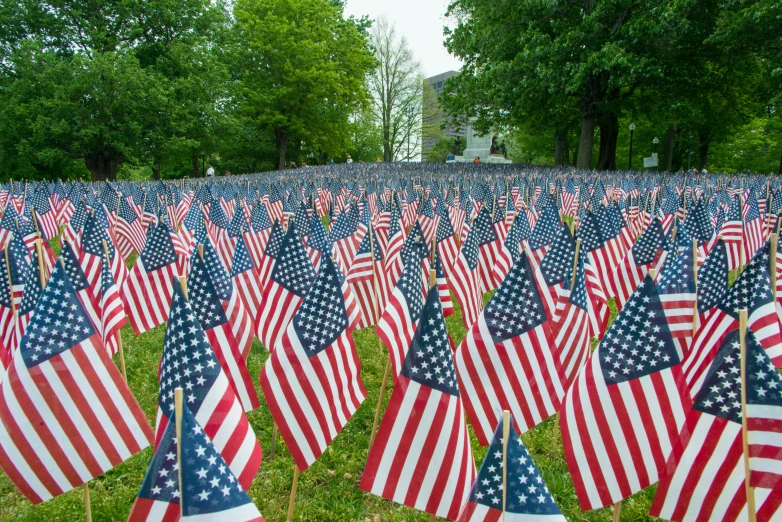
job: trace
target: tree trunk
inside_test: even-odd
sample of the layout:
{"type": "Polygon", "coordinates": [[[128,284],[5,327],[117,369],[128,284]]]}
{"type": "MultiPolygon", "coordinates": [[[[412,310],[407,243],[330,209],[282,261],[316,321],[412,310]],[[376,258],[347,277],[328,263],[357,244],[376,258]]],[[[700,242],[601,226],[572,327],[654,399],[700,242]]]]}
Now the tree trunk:
{"type": "Polygon", "coordinates": [[[778,174],[782,175],[782,156],[780,159],[780,164],[778,174]]]}
{"type": "Polygon", "coordinates": [[[676,123],[671,123],[668,127],[667,137],[664,150],[663,165],[662,164],[663,170],[668,172],[671,171],[674,148],[674,144],[676,132],[676,123]]]}
{"type": "Polygon", "coordinates": [[[568,165],[568,152],[567,137],[565,132],[558,132],[555,136],[554,143],[555,147],[554,156],[555,165],[568,165]]]}
{"type": "Polygon", "coordinates": [[[284,170],[286,163],[286,156],[288,144],[290,136],[289,132],[281,130],[275,130],[275,136],[276,144],[278,148],[279,152],[279,156],[277,168],[279,170],[284,170]]]}
{"type": "Polygon", "coordinates": [[[152,171],[153,173],[153,177],[156,181],[160,179],[160,162],[158,158],[153,159],[152,171]]]}
{"type": "Polygon", "coordinates": [[[591,169],[593,141],[594,141],[595,116],[591,106],[586,108],[582,109],[582,120],[581,135],[579,143],[578,155],[576,163],[576,167],[580,169],[591,169]]]}
{"type": "Polygon", "coordinates": [[[390,132],[387,126],[388,125],[384,125],[383,134],[383,148],[384,162],[389,162],[393,161],[392,152],[390,144],[390,132]]]}
{"type": "Polygon", "coordinates": [[[703,170],[707,167],[708,159],[708,153],[710,141],[708,136],[704,133],[700,133],[699,138],[699,170],[703,170]]]}
{"type": "Polygon", "coordinates": [[[618,115],[612,112],[607,114],[606,118],[600,125],[600,143],[597,167],[597,170],[616,170],[616,151],[618,136],[618,115]]]}
{"type": "Polygon", "coordinates": [[[200,177],[199,159],[197,153],[194,151],[191,156],[191,163],[192,173],[191,177],[196,178],[200,177]]]}
{"type": "Polygon", "coordinates": [[[115,181],[117,168],[124,160],[122,154],[115,151],[109,147],[105,147],[103,151],[84,157],[85,165],[91,173],[93,181],[115,181]]]}

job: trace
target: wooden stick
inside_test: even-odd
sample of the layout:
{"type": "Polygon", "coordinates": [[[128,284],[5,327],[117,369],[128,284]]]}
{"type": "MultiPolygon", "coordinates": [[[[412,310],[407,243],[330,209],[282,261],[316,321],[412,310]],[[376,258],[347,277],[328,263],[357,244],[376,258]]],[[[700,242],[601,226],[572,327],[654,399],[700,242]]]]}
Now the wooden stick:
{"type": "Polygon", "coordinates": [[[39,278],[40,282],[41,288],[44,289],[46,284],[46,276],[45,265],[43,261],[42,252],[42,241],[40,238],[36,240],[35,245],[38,261],[39,278]]]}
{"type": "MultiPolygon", "coordinates": [[[[118,350],[120,362],[120,366],[124,379],[127,384],[127,380],[126,367],[124,353],[121,336],[121,330],[117,332],[118,344],[118,350]]],[[[106,240],[103,240],[102,243],[106,261],[109,262],[109,252],[106,240]]]]}
{"type": "Polygon", "coordinates": [[[692,334],[693,339],[697,330],[698,322],[698,305],[697,300],[698,278],[698,264],[697,259],[698,251],[697,240],[693,240],[693,276],[695,284],[696,292],[696,297],[694,301],[693,308],[693,325],[692,334]]]}
{"type": "Polygon", "coordinates": [[[90,495],[88,483],[84,483],[84,494],[85,514],[85,518],[87,522],[92,522],[90,495]]]}
{"type": "Polygon", "coordinates": [[[373,278],[373,282],[374,302],[373,311],[375,315],[373,323],[376,325],[379,321],[380,315],[379,306],[380,308],[378,293],[378,279],[375,258],[374,247],[374,243],[373,239],[374,235],[372,226],[370,221],[368,232],[370,235],[370,248],[372,268],[373,278]]]}
{"type": "Polygon", "coordinates": [[[503,410],[503,453],[502,460],[503,464],[502,483],[503,487],[502,504],[502,509],[503,521],[505,520],[505,516],[507,504],[507,458],[509,437],[510,425],[510,412],[507,410],[503,410]]]}
{"type": "Polygon", "coordinates": [[[652,280],[654,281],[656,277],[656,269],[649,269],[648,273],[652,280]]]}
{"type": "Polygon", "coordinates": [[[613,515],[612,522],[620,522],[621,503],[621,499],[620,501],[614,504],[613,511],[613,515]]]}
{"type": "Polygon", "coordinates": [[[180,518],[182,513],[184,513],[183,494],[182,469],[182,425],[183,403],[183,391],[181,387],[175,388],[175,411],[176,431],[177,461],[179,488],[180,518]]]}
{"type": "Polygon", "coordinates": [[[750,470],[748,442],[747,398],[746,359],[747,355],[746,344],[746,336],[748,320],[748,314],[747,309],[739,309],[740,333],[740,353],[741,375],[741,394],[742,416],[742,437],[745,474],[745,488],[747,501],[748,515],[749,522],[755,522],[756,518],[756,511],[754,493],[754,489],[750,484],[750,478],[751,474],[750,470]]]}
{"type": "Polygon", "coordinates": [[[271,459],[274,457],[276,449],[278,434],[278,427],[276,423],[277,422],[274,422],[272,432],[272,436],[270,452],[269,459],[271,459]]]}
{"type": "MultiPolygon", "coordinates": [[[[390,373],[391,369],[391,365],[390,354],[388,356],[383,378],[380,389],[378,401],[374,417],[372,429],[371,431],[369,447],[371,448],[377,433],[378,426],[381,407],[383,402],[385,391],[390,373]]],[[[379,341],[379,343],[382,349],[382,341],[379,341]]]]}
{"type": "Polygon", "coordinates": [[[286,522],[292,522],[293,513],[294,509],[299,475],[300,473],[298,466],[294,463],[294,473],[293,480],[288,508],[286,522]]]}
{"type": "Polygon", "coordinates": [[[182,288],[185,299],[190,299],[188,298],[187,279],[183,276],[179,276],[179,280],[182,288]]]}
{"type": "Polygon", "coordinates": [[[770,274],[772,293],[775,301],[777,297],[777,276],[776,272],[777,268],[776,263],[776,258],[778,250],[778,241],[779,237],[777,233],[772,233],[770,237],[771,252],[770,253],[770,274]]]}
{"type": "Polygon", "coordinates": [[[9,247],[10,243],[13,239],[13,232],[9,236],[9,242],[5,246],[4,252],[6,265],[6,274],[8,283],[11,305],[12,310],[14,319],[15,324],[17,320],[17,311],[15,302],[13,294],[13,286],[11,278],[10,264],[9,255],[9,247]]]}
{"type": "Polygon", "coordinates": [[[580,255],[581,240],[580,238],[576,240],[576,245],[575,249],[574,258],[570,288],[570,292],[572,293],[574,289],[577,274],[578,262],[579,255],[580,255]]]}

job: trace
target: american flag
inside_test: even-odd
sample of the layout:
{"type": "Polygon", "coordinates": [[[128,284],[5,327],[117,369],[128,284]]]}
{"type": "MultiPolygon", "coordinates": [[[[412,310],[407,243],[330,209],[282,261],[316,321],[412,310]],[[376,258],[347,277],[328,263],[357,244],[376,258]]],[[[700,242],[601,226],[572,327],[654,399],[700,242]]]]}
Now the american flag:
{"type": "MultiPolygon", "coordinates": [[[[404,265],[402,273],[384,309],[376,329],[376,333],[387,347],[394,375],[398,375],[405,357],[406,351],[412,340],[415,333],[417,323],[424,305],[425,298],[423,272],[421,262],[423,258],[419,250],[415,250],[415,255],[408,258],[408,262],[404,265]]],[[[423,244],[423,237],[419,236],[418,242],[423,244]]]]}
{"type": "Polygon", "coordinates": [[[138,335],[167,321],[172,292],[172,279],[178,272],[177,264],[178,260],[171,237],[173,233],[167,223],[161,223],[152,230],[140,255],[133,267],[123,287],[127,314],[134,332],[138,335]]]}
{"type": "Polygon", "coordinates": [[[471,230],[461,247],[459,254],[450,272],[446,272],[448,283],[460,307],[462,315],[462,322],[466,329],[470,328],[477,319],[481,311],[483,302],[483,295],[479,289],[479,274],[478,270],[479,258],[479,252],[478,233],[471,230]]]}
{"type": "Polygon", "coordinates": [[[461,389],[465,396],[465,407],[479,442],[486,446],[490,439],[498,412],[508,409],[513,415],[518,431],[524,433],[558,411],[564,392],[564,375],[556,353],[554,340],[530,260],[524,251],[469,331],[456,352],[456,361],[461,389]]]}
{"type": "Polygon", "coordinates": [[[559,212],[555,204],[551,203],[545,207],[530,234],[529,245],[534,259],[536,263],[540,263],[547,252],[549,246],[554,240],[560,229],[561,220],[559,212]]]}
{"type": "Polygon", "coordinates": [[[515,220],[510,228],[496,259],[495,265],[492,272],[493,285],[495,287],[499,286],[513,265],[520,256],[521,252],[521,241],[519,237],[520,228],[516,224],[515,220]]]}
{"type": "Polygon", "coordinates": [[[259,265],[258,264],[259,279],[261,286],[264,287],[268,281],[279,254],[285,235],[285,231],[279,222],[275,221],[270,230],[268,238],[265,244],[264,252],[259,265]]]}
{"type": "Polygon", "coordinates": [[[382,422],[373,445],[370,449],[360,486],[362,490],[398,503],[445,518],[455,519],[476,475],[451,347],[437,291],[434,287],[429,292],[416,333],[408,349],[382,422]]]}
{"type": "Polygon", "coordinates": [[[244,359],[248,356],[254,336],[254,327],[253,318],[245,308],[244,303],[234,285],[234,280],[229,275],[210,242],[207,238],[203,248],[203,259],[205,266],[219,298],[233,334],[238,344],[238,348],[244,359]]]}
{"type": "Polygon", "coordinates": [[[93,325],[97,328],[101,323],[100,303],[97,296],[87,280],[86,276],[79,263],[76,255],[71,247],[70,243],[65,243],[60,253],[60,259],[63,265],[66,273],[76,292],[77,297],[81,303],[91,320],[93,325]]]}
{"type": "Polygon", "coordinates": [[[426,244],[430,244],[435,236],[438,225],[438,216],[435,215],[433,207],[434,204],[431,196],[426,198],[423,205],[418,210],[417,222],[420,224],[425,240],[426,244]]]}
{"type": "MultiPolygon", "coordinates": [[[[256,334],[270,352],[274,351],[307,292],[315,279],[315,273],[301,241],[295,237],[295,223],[291,223],[280,245],[276,260],[272,269],[269,280],[266,282],[261,300],[262,305],[255,319],[256,334]]],[[[270,237],[270,244],[266,246],[268,252],[272,239],[270,237]]]]}
{"type": "MultiPolygon", "coordinates": [[[[387,291],[385,286],[384,269],[384,256],[377,242],[377,237],[371,225],[364,237],[356,253],[346,277],[348,283],[358,302],[363,317],[358,328],[364,328],[377,324],[385,304],[387,291]]],[[[404,249],[402,253],[404,259],[404,249]]]]}
{"type": "MultiPolygon", "coordinates": [[[[139,253],[143,250],[146,239],[140,219],[131,207],[126,198],[122,197],[120,200],[119,209],[114,227],[117,246],[119,248],[121,256],[127,259],[133,251],[139,253]]],[[[201,211],[196,208],[196,211],[201,211]]]]}
{"type": "Polygon", "coordinates": [[[693,248],[684,250],[679,256],[669,255],[666,266],[658,280],[657,289],[665,314],[672,337],[680,352],[684,354],[688,353],[692,341],[693,329],[693,323],[696,312],[696,286],[694,276],[694,265],[693,248]]]}
{"type": "Polygon", "coordinates": [[[442,257],[441,260],[444,270],[449,271],[453,266],[458,256],[459,248],[456,235],[449,216],[447,212],[443,212],[440,216],[437,229],[436,236],[437,249],[442,257]]]}
{"type": "Polygon", "coordinates": [[[321,220],[315,216],[302,223],[308,223],[309,230],[309,234],[306,239],[306,245],[307,253],[313,266],[319,266],[321,257],[323,255],[334,257],[335,253],[333,245],[325,228],[321,220]]]}
{"type": "Polygon", "coordinates": [[[714,246],[698,271],[697,299],[698,309],[701,324],[706,320],[724,297],[728,290],[728,255],[726,245],[722,239],[718,239],[714,246]]]}
{"type": "Polygon", "coordinates": [[[205,227],[205,223],[202,210],[198,201],[194,201],[190,207],[185,217],[182,222],[178,233],[180,240],[187,249],[188,254],[192,253],[196,243],[194,240],[195,235],[199,233],[205,227]]]}
{"type": "Polygon", "coordinates": [[[244,237],[238,237],[237,242],[232,261],[230,277],[236,290],[241,298],[243,302],[245,309],[251,318],[255,318],[260,307],[260,300],[262,293],[262,286],[260,278],[252,259],[245,241],[244,237]]]}
{"type": "Polygon", "coordinates": [[[152,438],[152,431],[143,413],[113,362],[107,356],[100,335],[93,327],[61,265],[56,264],[0,389],[0,468],[27,499],[36,504],[66,492],[102,474],[148,446],[152,438]]]}
{"type": "Polygon", "coordinates": [[[576,242],[567,224],[562,223],[559,227],[559,231],[547,252],[540,263],[536,276],[541,289],[544,309],[549,318],[553,320],[558,320],[557,302],[559,301],[559,296],[563,291],[562,283],[572,274],[574,261],[576,242]]]}
{"type": "Polygon", "coordinates": [[[35,214],[38,220],[38,224],[44,234],[49,238],[55,238],[60,232],[52,202],[50,196],[46,183],[40,183],[30,196],[28,201],[32,206],[35,211],[35,214]]]}
{"type": "Polygon", "coordinates": [[[432,267],[435,271],[437,285],[439,293],[444,316],[448,317],[456,312],[455,311],[444,270],[442,264],[442,260],[438,245],[433,245],[433,256],[432,267]]]}
{"type": "Polygon", "coordinates": [[[769,245],[767,242],[756,254],[730,288],[713,313],[698,329],[693,339],[692,347],[683,364],[684,373],[690,390],[701,388],[700,383],[706,376],[709,364],[720,347],[727,332],[738,327],[739,310],[747,308],[748,312],[748,326],[777,366],[782,366],[782,340],[776,308],[776,304],[773,298],[769,273],[769,245]]]}
{"type": "Polygon", "coordinates": [[[158,447],[169,422],[173,422],[175,408],[174,389],[180,387],[184,389],[184,402],[193,413],[244,488],[248,489],[259,469],[262,457],[262,450],[226,374],[210,346],[209,341],[184,294],[178,277],[172,279],[173,294],[169,321],[166,330],[159,376],[159,386],[155,445],[158,447]]]}
{"type": "Polygon", "coordinates": [[[19,219],[19,215],[16,211],[13,206],[7,206],[0,221],[0,244],[5,244],[10,241],[11,234],[15,234],[17,230],[17,223],[19,219]]]}
{"type": "Polygon", "coordinates": [[[561,413],[562,431],[565,454],[582,510],[594,509],[615,503],[656,482],[659,469],[664,465],[681,427],[684,416],[685,403],[680,362],[682,357],[673,341],[655,284],[648,274],[623,308],[602,341],[568,390],[561,413]]]}
{"type": "Polygon", "coordinates": [[[127,522],[175,522],[180,520],[230,520],[234,522],[264,522],[262,517],[213,443],[187,406],[183,404],[181,426],[181,441],[182,455],[179,459],[175,422],[169,423],[153,456],[127,522]],[[180,513],[180,490],[184,496],[184,513],[180,513]],[[181,462],[182,488],[179,482],[179,462],[181,462]]]}
{"type": "Polygon", "coordinates": [[[101,259],[104,255],[104,242],[108,251],[111,271],[116,282],[121,288],[127,278],[128,271],[124,261],[119,254],[111,237],[96,215],[90,215],[85,223],[79,250],[79,261],[89,282],[94,294],[98,294],[99,279],[101,259]]]}
{"type": "Polygon", "coordinates": [[[726,219],[719,231],[719,235],[722,236],[728,251],[728,265],[730,270],[734,270],[744,264],[741,253],[743,238],[743,222],[741,210],[741,204],[740,195],[731,199],[726,219]]]}
{"type": "Polygon", "coordinates": [[[558,316],[551,325],[552,330],[555,334],[554,341],[566,382],[570,383],[578,372],[584,365],[591,352],[590,345],[590,329],[589,318],[592,311],[587,291],[587,285],[584,267],[584,256],[579,255],[576,268],[574,282],[572,270],[563,282],[563,290],[558,299],[557,308],[558,316]]]}
{"type": "Polygon", "coordinates": [[[17,307],[21,304],[26,276],[30,269],[30,253],[23,241],[20,234],[14,234],[11,238],[10,242],[7,246],[7,252],[9,264],[9,272],[6,274],[9,280],[14,301],[17,307]]]}
{"type": "Polygon", "coordinates": [[[641,282],[651,268],[655,268],[665,253],[668,244],[660,220],[655,218],[629,251],[622,262],[617,265],[609,279],[612,292],[616,298],[617,309],[621,310],[625,303],[641,282]]]}
{"type": "Polygon", "coordinates": [[[356,205],[351,205],[348,209],[337,217],[335,222],[330,230],[330,237],[336,249],[340,266],[350,269],[353,259],[360,244],[354,235],[357,229],[359,217],[358,208],[356,205]]]}
{"type": "Polygon", "coordinates": [[[744,224],[743,248],[747,259],[751,258],[755,255],[756,251],[762,247],[765,241],[764,236],[765,225],[758,209],[757,199],[751,193],[746,202],[746,212],[744,224]]]}
{"type": "Polygon", "coordinates": [[[5,376],[5,370],[10,362],[11,347],[14,339],[16,324],[16,317],[13,306],[10,289],[7,283],[7,277],[2,277],[2,274],[7,274],[7,263],[4,255],[0,255],[0,277],[3,280],[0,283],[0,365],[2,368],[0,377],[5,376]]]}
{"type": "Polygon", "coordinates": [[[497,257],[502,246],[502,243],[492,223],[492,217],[490,212],[488,206],[484,206],[476,217],[472,225],[471,235],[475,236],[478,246],[479,253],[478,258],[478,271],[479,289],[481,293],[489,292],[495,288],[492,278],[492,273],[497,257]]]}
{"type": "Polygon", "coordinates": [[[317,278],[306,285],[307,295],[261,371],[260,384],[273,417],[298,468],[303,471],[317,459],[352,416],[367,395],[360,377],[360,365],[352,336],[351,309],[345,298],[347,287],[342,281],[338,268],[330,257],[323,257],[317,278]]]}
{"type": "MultiPolygon", "coordinates": [[[[650,513],[655,516],[678,521],[701,520],[748,520],[745,481],[745,469],[742,436],[742,400],[740,332],[736,327],[724,337],[705,378],[693,392],[693,405],[687,408],[681,433],[663,470],[650,513]]],[[[779,489],[781,451],[778,436],[782,422],[782,379],[763,348],[749,329],[746,336],[747,414],[750,476],[755,495],[756,521],[776,520],[782,513],[782,493],[779,489]]]]}
{"type": "Polygon", "coordinates": [[[244,232],[244,238],[254,263],[256,267],[260,267],[266,246],[268,240],[272,229],[272,224],[265,204],[258,202],[252,206],[250,221],[250,228],[244,232]]]}
{"type": "Polygon", "coordinates": [[[38,258],[38,248],[33,251],[32,262],[25,279],[23,296],[17,314],[16,329],[12,343],[7,347],[12,355],[15,351],[19,342],[22,338],[27,325],[31,319],[39,298],[42,292],[42,286],[46,280],[46,273],[41,273],[38,258]]]}
{"type": "Polygon", "coordinates": [[[105,346],[110,357],[114,355],[119,351],[120,335],[120,330],[127,322],[124,305],[120,296],[119,289],[110,270],[110,263],[104,253],[101,257],[101,265],[100,282],[98,298],[100,311],[100,322],[99,329],[105,346]]]}
{"type": "Polygon", "coordinates": [[[217,358],[231,384],[245,411],[251,411],[258,408],[260,404],[241,351],[232,330],[227,316],[202,258],[196,252],[191,259],[191,269],[188,278],[188,292],[189,302],[195,315],[198,319],[217,358]]]}
{"type": "Polygon", "coordinates": [[[390,217],[386,255],[386,283],[388,288],[394,287],[401,274],[403,265],[400,255],[401,250],[406,237],[405,230],[402,226],[401,219],[401,210],[398,195],[394,192],[390,205],[390,217]]]}
{"type": "Polygon", "coordinates": [[[507,446],[504,440],[504,420],[501,416],[486,455],[467,499],[461,509],[455,522],[485,522],[516,521],[521,522],[527,520],[561,522],[566,520],[556,503],[526,447],[510,422],[507,446]]]}

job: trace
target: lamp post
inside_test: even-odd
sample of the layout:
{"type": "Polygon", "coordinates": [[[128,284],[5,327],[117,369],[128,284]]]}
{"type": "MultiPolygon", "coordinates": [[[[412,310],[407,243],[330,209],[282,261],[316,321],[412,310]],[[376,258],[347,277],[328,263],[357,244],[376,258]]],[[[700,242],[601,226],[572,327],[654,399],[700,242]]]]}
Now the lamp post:
{"type": "Polygon", "coordinates": [[[632,170],[632,153],[633,137],[634,131],[636,127],[634,123],[629,124],[630,136],[629,155],[628,166],[628,170],[632,170]]]}
{"type": "MultiPolygon", "coordinates": [[[[653,151],[656,157],[657,151],[657,145],[659,144],[659,140],[657,136],[653,139],[654,151],[653,151]]],[[[656,170],[659,170],[659,160],[658,158],[657,163],[656,170]]]]}

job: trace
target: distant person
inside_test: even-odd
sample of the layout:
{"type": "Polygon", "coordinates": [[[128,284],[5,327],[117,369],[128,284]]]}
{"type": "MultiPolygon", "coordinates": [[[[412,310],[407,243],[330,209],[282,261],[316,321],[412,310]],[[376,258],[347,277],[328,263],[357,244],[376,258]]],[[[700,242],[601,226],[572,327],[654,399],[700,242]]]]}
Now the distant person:
{"type": "Polygon", "coordinates": [[[210,165],[206,172],[206,176],[209,177],[214,177],[215,173],[214,169],[212,165],[210,165]]]}
{"type": "Polygon", "coordinates": [[[295,161],[292,161],[289,168],[292,170],[298,169],[297,168],[295,161]]]}
{"type": "Polygon", "coordinates": [[[455,155],[452,153],[448,153],[447,157],[446,158],[446,163],[451,163],[455,161],[455,155]]]}
{"type": "Polygon", "coordinates": [[[353,163],[352,157],[349,154],[347,157],[346,163],[351,164],[353,163]]]}
{"type": "Polygon", "coordinates": [[[333,159],[330,159],[328,163],[330,165],[334,165],[335,163],[333,159]]]}
{"type": "Polygon", "coordinates": [[[479,156],[476,156],[473,161],[474,164],[480,164],[481,162],[481,160],[479,156]]]}
{"type": "Polygon", "coordinates": [[[379,157],[377,157],[376,162],[377,163],[382,163],[382,159],[379,157]]]}
{"type": "Polygon", "coordinates": [[[301,168],[306,168],[307,166],[306,161],[302,161],[301,168]]]}
{"type": "Polygon", "coordinates": [[[228,170],[226,170],[224,175],[227,177],[231,177],[232,175],[230,171],[228,170]]]}

